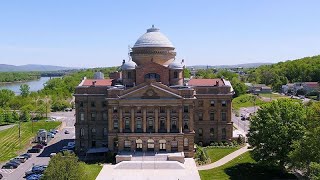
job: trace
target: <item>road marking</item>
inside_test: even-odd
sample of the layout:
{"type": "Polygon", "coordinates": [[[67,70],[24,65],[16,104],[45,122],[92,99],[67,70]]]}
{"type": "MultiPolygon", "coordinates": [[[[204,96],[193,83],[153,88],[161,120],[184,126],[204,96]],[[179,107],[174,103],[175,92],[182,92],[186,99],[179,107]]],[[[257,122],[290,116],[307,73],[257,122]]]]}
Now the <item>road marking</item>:
{"type": "Polygon", "coordinates": [[[10,174],[15,170],[13,169],[0,169],[0,171],[1,173],[10,174]]]}

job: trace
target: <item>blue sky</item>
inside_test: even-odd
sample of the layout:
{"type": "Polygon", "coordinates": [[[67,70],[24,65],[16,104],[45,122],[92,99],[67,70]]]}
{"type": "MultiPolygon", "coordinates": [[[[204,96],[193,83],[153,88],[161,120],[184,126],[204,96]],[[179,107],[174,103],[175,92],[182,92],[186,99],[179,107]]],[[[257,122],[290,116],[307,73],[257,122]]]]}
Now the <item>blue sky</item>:
{"type": "Polygon", "coordinates": [[[71,0],[39,1],[34,0],[22,1],[11,0],[0,2],[0,64],[44,64],[77,67],[96,67],[120,65],[123,59],[127,59],[128,45],[133,46],[136,40],[153,24],[161,30],[175,45],[177,53],[177,59],[184,59],[188,65],[202,64],[207,65],[215,65],[260,62],[276,62],[320,54],[320,1],[303,0],[278,0],[208,1],[182,1],[177,0],[145,1],[141,0],[133,1],[103,1],[93,0],[89,1],[71,0]]]}

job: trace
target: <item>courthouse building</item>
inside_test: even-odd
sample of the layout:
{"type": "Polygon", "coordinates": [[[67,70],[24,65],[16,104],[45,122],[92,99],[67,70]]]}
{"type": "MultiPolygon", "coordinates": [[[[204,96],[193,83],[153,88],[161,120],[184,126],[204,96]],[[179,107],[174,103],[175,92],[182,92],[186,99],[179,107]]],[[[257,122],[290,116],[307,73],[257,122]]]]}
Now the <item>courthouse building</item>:
{"type": "Polygon", "coordinates": [[[176,53],[175,48],[168,38],[153,26],[138,39],[130,51],[130,60],[122,62],[121,71],[112,74],[113,79],[104,79],[102,74],[98,73],[95,79],[84,79],[75,89],[76,119],[76,152],[85,153],[94,149],[107,149],[111,151],[133,151],[174,152],[184,152],[186,157],[193,157],[195,143],[206,145],[212,142],[228,141],[232,138],[231,106],[232,94],[229,87],[223,79],[192,79],[184,85],[184,60],[175,60],[176,53]]]}

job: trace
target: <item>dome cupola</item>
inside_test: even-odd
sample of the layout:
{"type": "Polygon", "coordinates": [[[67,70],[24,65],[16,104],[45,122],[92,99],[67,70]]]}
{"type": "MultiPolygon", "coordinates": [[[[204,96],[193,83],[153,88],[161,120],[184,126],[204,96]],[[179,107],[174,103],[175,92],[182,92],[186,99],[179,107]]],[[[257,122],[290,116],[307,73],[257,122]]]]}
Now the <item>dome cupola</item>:
{"type": "Polygon", "coordinates": [[[122,70],[134,70],[136,67],[137,66],[136,63],[130,60],[126,62],[124,59],[121,67],[122,70]]]}
{"type": "Polygon", "coordinates": [[[154,27],[154,25],[152,25],[152,27],[146,30],[148,31],[144,34],[138,39],[133,47],[133,48],[137,48],[154,47],[163,47],[174,48],[173,44],[170,41],[163,33],[161,33],[159,29],[154,27]]]}
{"type": "Polygon", "coordinates": [[[184,65],[184,60],[180,61],[182,62],[174,61],[171,63],[170,63],[168,67],[171,69],[184,69],[185,63],[184,65]]]}

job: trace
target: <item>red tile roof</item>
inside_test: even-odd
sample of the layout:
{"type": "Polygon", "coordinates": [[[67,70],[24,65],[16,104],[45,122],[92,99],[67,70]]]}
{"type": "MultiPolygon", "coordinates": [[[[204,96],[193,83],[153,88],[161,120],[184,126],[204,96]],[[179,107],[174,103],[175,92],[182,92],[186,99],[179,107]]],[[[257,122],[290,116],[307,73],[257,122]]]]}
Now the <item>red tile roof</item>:
{"type": "Polygon", "coordinates": [[[112,82],[112,79],[85,79],[82,85],[83,86],[92,86],[94,81],[95,81],[95,86],[111,86],[112,82]]]}
{"type": "Polygon", "coordinates": [[[313,87],[318,87],[319,86],[318,82],[306,82],[304,83],[306,86],[313,87]]]}
{"type": "Polygon", "coordinates": [[[224,81],[223,83],[222,79],[191,79],[188,83],[189,86],[215,86],[217,85],[217,81],[219,85],[217,86],[221,86],[224,85],[224,81]]]}

